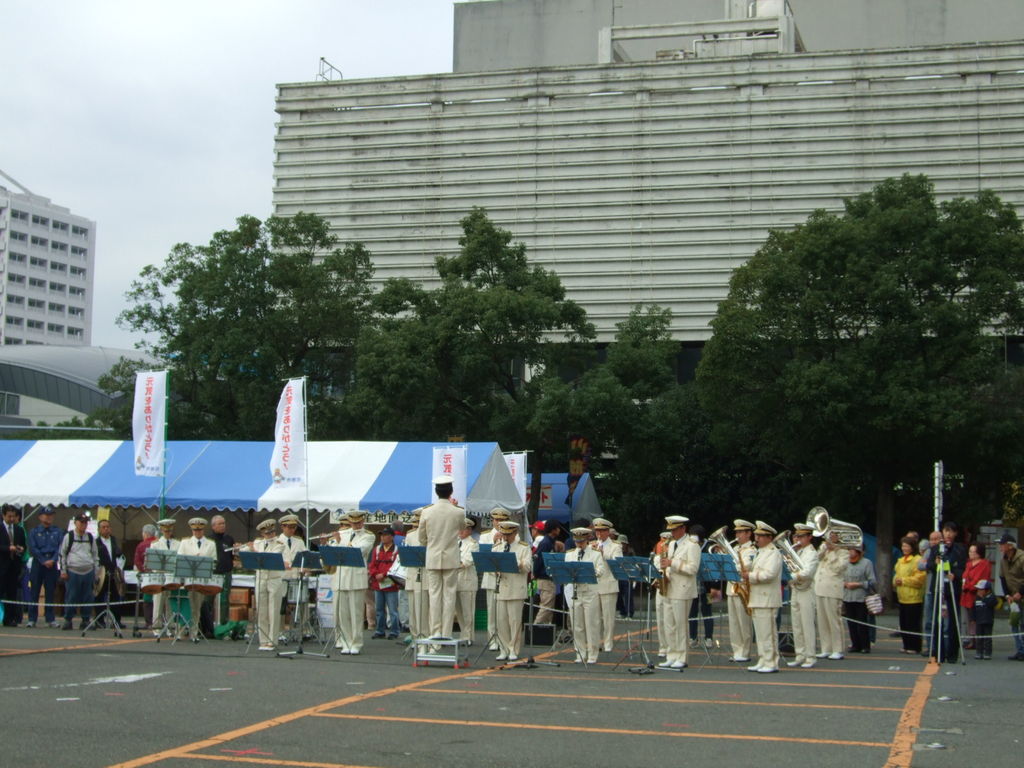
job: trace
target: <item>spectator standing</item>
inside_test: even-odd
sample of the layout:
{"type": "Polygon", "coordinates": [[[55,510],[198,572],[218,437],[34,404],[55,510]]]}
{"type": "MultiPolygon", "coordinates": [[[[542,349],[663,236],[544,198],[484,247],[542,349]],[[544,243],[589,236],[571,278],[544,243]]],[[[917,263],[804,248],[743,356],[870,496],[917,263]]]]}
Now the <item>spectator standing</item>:
{"type": "Polygon", "coordinates": [[[560,525],[556,521],[552,520],[544,524],[543,535],[535,544],[534,548],[533,571],[536,581],[540,608],[535,618],[535,623],[540,624],[554,623],[554,615],[553,611],[556,597],[556,588],[551,576],[548,574],[543,554],[557,551],[556,542],[556,535],[560,525]]]}
{"type": "MultiPolygon", "coordinates": [[[[111,604],[111,612],[114,616],[117,627],[121,626],[121,606],[117,604],[121,599],[122,592],[120,586],[118,559],[122,557],[122,551],[116,539],[112,534],[111,527],[109,520],[101,520],[98,524],[98,547],[99,563],[104,569],[103,581],[100,585],[98,598],[111,604]]],[[[104,623],[100,623],[95,626],[102,627],[104,623]]]]}
{"type": "Polygon", "coordinates": [[[918,568],[921,557],[918,553],[916,541],[910,537],[904,537],[901,541],[902,556],[895,562],[893,582],[899,609],[899,623],[904,653],[920,653],[922,647],[921,628],[926,572],[918,568]]]}
{"type": "Polygon", "coordinates": [[[44,594],[44,620],[51,627],[58,627],[55,617],[56,588],[59,577],[58,559],[64,532],[53,526],[53,509],[45,506],[36,511],[40,522],[28,534],[28,545],[32,560],[30,575],[31,592],[30,597],[31,604],[28,609],[28,627],[34,627],[38,617],[38,602],[40,594],[44,594]]]}
{"type": "MultiPolygon", "coordinates": [[[[146,573],[145,562],[145,553],[156,540],[158,533],[157,527],[152,524],[145,524],[142,529],[143,540],[136,547],[133,558],[136,574],[146,573]]],[[[147,594],[143,596],[143,605],[145,629],[151,629],[153,622],[153,597],[147,594]]]]}
{"type": "Polygon", "coordinates": [[[219,595],[209,595],[206,602],[212,611],[212,620],[214,625],[226,623],[230,614],[230,593],[232,582],[232,573],[234,561],[234,551],[235,539],[225,531],[227,526],[226,519],[221,515],[215,515],[211,519],[212,538],[215,544],[217,562],[213,573],[223,578],[223,588],[219,595]]]}
{"type": "Polygon", "coordinates": [[[401,628],[398,609],[398,602],[400,585],[388,575],[396,560],[397,550],[394,540],[394,529],[385,527],[380,534],[380,543],[373,548],[368,565],[369,581],[375,603],[375,630],[371,637],[376,640],[386,637],[391,640],[397,638],[401,628]]]}
{"type": "Polygon", "coordinates": [[[1024,661],[1024,633],[1021,621],[1021,600],[1024,589],[1024,552],[1019,549],[1015,538],[1010,534],[1006,533],[999,539],[999,545],[1003,556],[1002,560],[1001,579],[1005,598],[1010,606],[1010,625],[1015,644],[1015,653],[1008,658],[1011,660],[1024,661]]]}
{"type": "Polygon", "coordinates": [[[18,604],[18,591],[23,565],[23,555],[27,548],[27,542],[24,529],[18,523],[18,511],[13,505],[3,505],[3,523],[0,527],[0,595],[4,599],[3,626],[17,626],[21,619],[21,608],[18,604]]]}
{"type": "Polygon", "coordinates": [[[976,649],[976,619],[974,611],[977,583],[981,581],[990,582],[992,577],[991,563],[986,559],[986,550],[984,544],[976,542],[971,544],[968,549],[968,560],[963,575],[960,605],[965,608],[968,620],[967,634],[968,640],[964,645],[964,649],[976,649]]]}
{"type": "Polygon", "coordinates": [[[990,660],[992,656],[992,633],[994,622],[995,609],[997,602],[995,597],[991,593],[990,588],[991,582],[984,579],[978,581],[975,585],[975,600],[973,608],[976,624],[976,649],[975,658],[981,660],[990,660]]]}
{"type": "Polygon", "coordinates": [[[870,637],[867,608],[865,603],[867,595],[875,591],[876,585],[874,568],[872,562],[863,556],[863,546],[849,548],[849,563],[845,575],[843,595],[843,607],[848,626],[851,644],[847,650],[851,652],[870,653],[870,637]]]}
{"type": "Polygon", "coordinates": [[[92,533],[87,530],[89,518],[85,513],[76,515],[73,519],[74,528],[63,540],[60,561],[60,578],[66,584],[63,630],[71,630],[76,608],[79,612],[81,621],[80,628],[84,630],[89,621],[95,573],[99,563],[98,546],[92,533]]]}

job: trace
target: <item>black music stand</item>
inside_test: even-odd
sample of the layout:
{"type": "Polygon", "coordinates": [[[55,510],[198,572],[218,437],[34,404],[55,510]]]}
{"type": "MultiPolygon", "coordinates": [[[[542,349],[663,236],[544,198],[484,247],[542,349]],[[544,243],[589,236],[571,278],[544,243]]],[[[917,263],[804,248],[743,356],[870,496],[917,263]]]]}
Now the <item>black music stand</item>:
{"type": "MultiPolygon", "coordinates": [[[[480,551],[472,553],[473,560],[478,573],[495,573],[495,594],[499,588],[502,573],[519,573],[519,567],[515,552],[497,551],[492,547],[486,551],[480,551]]],[[[492,642],[498,642],[496,633],[488,636],[476,658],[475,663],[479,663],[480,659],[492,642]]],[[[527,661],[533,663],[532,656],[527,661]]]]}
{"type": "MultiPolygon", "coordinates": [[[[366,562],[359,547],[346,547],[330,545],[321,547],[319,554],[323,565],[329,567],[359,568],[366,569],[366,562]]],[[[325,657],[329,656],[329,648],[339,640],[339,628],[337,623],[338,611],[336,607],[337,595],[335,590],[334,595],[334,629],[329,633],[321,653],[325,657]]]]}
{"type": "Polygon", "coordinates": [[[294,621],[298,626],[298,645],[294,651],[283,651],[275,653],[277,657],[292,658],[299,656],[312,656],[326,658],[328,654],[312,652],[308,653],[304,651],[304,644],[307,616],[301,609],[305,608],[308,612],[308,586],[307,582],[308,572],[314,570],[321,570],[322,566],[321,553],[309,550],[305,550],[295,555],[291,567],[300,569],[299,588],[296,598],[295,605],[294,621]]]}
{"type": "MultiPolygon", "coordinates": [[[[628,581],[630,591],[636,581],[642,581],[642,574],[636,562],[637,558],[632,556],[622,556],[605,561],[617,581],[628,581]]],[[[642,637],[637,638],[638,645],[634,648],[632,633],[627,632],[627,651],[616,664],[615,669],[628,659],[632,658],[638,649],[644,658],[644,663],[651,663],[642,644],[642,637]]],[[[644,562],[648,561],[644,558],[639,558],[644,562]]]]}
{"type": "MultiPolygon", "coordinates": [[[[147,571],[160,572],[174,575],[176,568],[177,550],[155,549],[150,546],[145,555],[144,564],[147,571]]],[[[162,626],[156,637],[157,642],[166,635],[170,636],[169,626],[178,624],[175,619],[184,620],[180,612],[180,597],[177,604],[171,602],[175,599],[173,592],[178,590],[167,590],[168,607],[168,619],[164,621],[162,616],[153,615],[154,624],[159,621],[163,621],[162,626]]]]}
{"type": "MultiPolygon", "coordinates": [[[[216,559],[211,557],[184,555],[178,554],[175,563],[174,575],[187,585],[190,582],[200,580],[211,580],[214,576],[213,572],[216,565],[216,559]]],[[[200,616],[191,616],[189,627],[190,636],[193,643],[198,643],[202,634],[199,630],[200,616]],[[194,625],[195,631],[191,632],[194,625]]],[[[172,641],[172,645],[177,642],[181,634],[179,626],[172,641]]],[[[180,603],[178,616],[180,616],[180,603]]]]}
{"type": "Polygon", "coordinates": [[[572,641],[573,647],[585,668],[589,668],[586,649],[579,646],[576,640],[578,634],[575,621],[572,617],[573,605],[577,598],[577,589],[579,584],[597,584],[598,580],[594,563],[589,561],[573,560],[569,552],[562,560],[550,559],[545,559],[545,565],[554,582],[562,586],[564,592],[567,586],[572,586],[572,598],[567,601],[570,614],[570,623],[572,627],[572,641]]]}
{"type": "MultiPolygon", "coordinates": [[[[253,601],[253,624],[256,630],[251,632],[244,653],[248,654],[254,639],[258,637],[259,633],[258,591],[260,575],[257,571],[270,571],[281,572],[286,571],[282,553],[278,552],[243,551],[238,552],[243,569],[254,570],[255,574],[253,601]]],[[[276,638],[272,639],[276,643],[276,638]]]]}
{"type": "MultiPolygon", "coordinates": [[[[652,637],[652,617],[653,613],[652,606],[655,590],[653,586],[657,580],[661,578],[661,573],[656,566],[650,559],[641,557],[634,557],[634,566],[643,583],[647,585],[646,614],[645,622],[648,638],[652,637]]],[[[644,666],[628,668],[629,673],[640,675],[653,674],[658,671],[677,671],[657,666],[650,658],[645,646],[641,641],[642,656],[644,660],[644,666]]]]}

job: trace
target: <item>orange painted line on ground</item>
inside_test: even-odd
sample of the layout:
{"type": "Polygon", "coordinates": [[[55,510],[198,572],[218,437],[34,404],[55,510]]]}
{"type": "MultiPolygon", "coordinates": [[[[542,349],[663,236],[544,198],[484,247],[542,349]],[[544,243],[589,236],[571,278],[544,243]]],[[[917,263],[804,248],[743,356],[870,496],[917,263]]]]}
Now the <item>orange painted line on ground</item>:
{"type": "Polygon", "coordinates": [[[933,680],[939,669],[939,665],[932,660],[920,675],[906,704],[897,726],[888,760],[885,764],[885,768],[910,768],[916,736],[916,732],[920,725],[924,707],[930,694],[933,680]]]}
{"type": "Polygon", "coordinates": [[[202,749],[220,746],[227,742],[273,727],[291,722],[304,717],[318,715],[324,711],[367,699],[376,698],[433,684],[481,674],[481,669],[441,677],[422,680],[366,693],[357,694],[318,705],[252,724],[188,744],[154,753],[110,766],[108,768],[136,768],[140,766],[149,765],[170,759],[180,759],[198,757],[192,753],[202,749]]]}
{"type": "Polygon", "coordinates": [[[126,644],[145,642],[146,638],[138,639],[116,639],[108,641],[85,643],[78,645],[52,647],[37,649],[17,649],[0,651],[0,657],[7,656],[27,655],[52,652],[92,648],[103,648],[114,647],[126,644]]]}
{"type": "Polygon", "coordinates": [[[765,741],[822,745],[853,746],[889,749],[892,745],[888,742],[876,742],[843,740],[817,739],[805,737],[788,737],[765,735],[750,735],[730,733],[717,734],[711,733],[688,733],[591,727],[501,722],[449,720],[430,718],[419,718],[318,712],[313,716],[328,718],[416,724],[491,727],[507,729],[526,729],[577,733],[610,734],[634,736],[658,736],[674,738],[688,738],[722,740],[765,741]]]}
{"type": "Polygon", "coordinates": [[[199,759],[236,763],[281,766],[304,768],[372,768],[368,766],[359,766],[348,764],[302,761],[295,761],[279,759],[262,758],[251,756],[212,755],[199,753],[192,753],[187,756],[189,761],[199,759]]]}
{"type": "Polygon", "coordinates": [[[756,702],[730,699],[726,700],[714,699],[695,699],[650,697],[610,696],[545,693],[531,693],[527,692],[438,689],[431,688],[416,691],[425,694],[457,694],[487,696],[531,697],[584,700],[633,702],[696,704],[714,704],[728,706],[738,705],[743,706],[781,707],[848,710],[888,712],[903,712],[903,707],[874,707],[857,705],[813,704],[778,702],[756,702]]]}
{"type": "MultiPolygon", "coordinates": [[[[670,674],[650,677],[649,681],[654,684],[660,683],[678,685],[682,682],[689,684],[724,685],[771,687],[781,686],[788,687],[842,689],[859,689],[877,691],[910,691],[914,689],[910,686],[891,686],[848,684],[811,683],[773,681],[764,680],[762,675],[751,675],[751,679],[739,681],[695,679],[691,676],[670,674]]],[[[589,681],[596,682],[620,682],[633,678],[615,677],[579,676],[520,673],[516,673],[515,679],[543,678],[549,680],[571,680],[579,682],[589,681]]]]}
{"type": "MultiPolygon", "coordinates": [[[[898,675],[907,675],[916,676],[921,672],[910,670],[864,670],[821,666],[819,670],[826,670],[831,673],[847,674],[898,675]]],[[[690,671],[715,670],[737,670],[744,669],[743,665],[708,665],[700,666],[695,663],[690,666],[690,671]]],[[[815,675],[815,669],[785,669],[784,674],[805,675],[815,675]]],[[[619,663],[607,662],[599,662],[587,665],[593,667],[611,667],[624,666],[619,663]]],[[[569,663],[567,659],[561,663],[569,663]]],[[[534,658],[541,658],[539,655],[534,658]]]]}

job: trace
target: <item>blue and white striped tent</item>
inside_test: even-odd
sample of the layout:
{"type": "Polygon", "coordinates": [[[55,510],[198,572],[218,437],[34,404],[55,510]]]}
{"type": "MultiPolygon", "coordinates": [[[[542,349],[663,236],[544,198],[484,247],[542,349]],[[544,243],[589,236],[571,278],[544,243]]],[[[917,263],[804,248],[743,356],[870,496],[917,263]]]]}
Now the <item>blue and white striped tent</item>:
{"type": "MultiPolygon", "coordinates": [[[[431,471],[434,442],[309,442],[308,447],[309,491],[303,486],[274,486],[269,469],[273,442],[170,441],[167,448],[166,506],[171,509],[262,511],[364,509],[372,512],[403,512],[431,503],[431,471]]],[[[79,507],[99,505],[129,509],[159,507],[162,478],[135,476],[131,441],[13,441],[0,441],[0,503],[79,507]]],[[[496,506],[519,511],[523,505],[497,443],[468,443],[468,498],[459,502],[472,514],[484,515],[496,506]]]]}

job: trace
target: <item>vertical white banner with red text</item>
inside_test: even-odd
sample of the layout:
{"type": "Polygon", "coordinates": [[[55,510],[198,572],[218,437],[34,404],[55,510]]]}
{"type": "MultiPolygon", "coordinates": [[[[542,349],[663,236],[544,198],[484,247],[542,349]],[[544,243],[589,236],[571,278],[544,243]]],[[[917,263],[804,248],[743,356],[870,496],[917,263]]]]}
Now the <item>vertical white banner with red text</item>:
{"type": "Polygon", "coordinates": [[[167,392],[167,371],[144,371],[136,373],[136,380],[133,413],[134,466],[136,475],[161,477],[164,473],[165,432],[167,392]]]}
{"type": "Polygon", "coordinates": [[[304,484],[306,480],[306,447],[305,378],[291,379],[285,385],[278,404],[275,431],[275,444],[270,463],[270,470],[274,485],[304,484]]]}
{"type": "Polygon", "coordinates": [[[431,479],[431,501],[436,503],[437,497],[434,493],[433,478],[440,475],[450,475],[453,479],[453,494],[452,501],[462,507],[466,507],[468,474],[467,466],[468,448],[465,444],[457,446],[434,446],[431,479]]]}
{"type": "Polygon", "coordinates": [[[527,452],[504,453],[504,458],[517,490],[521,500],[525,505],[527,496],[527,452]]]}

